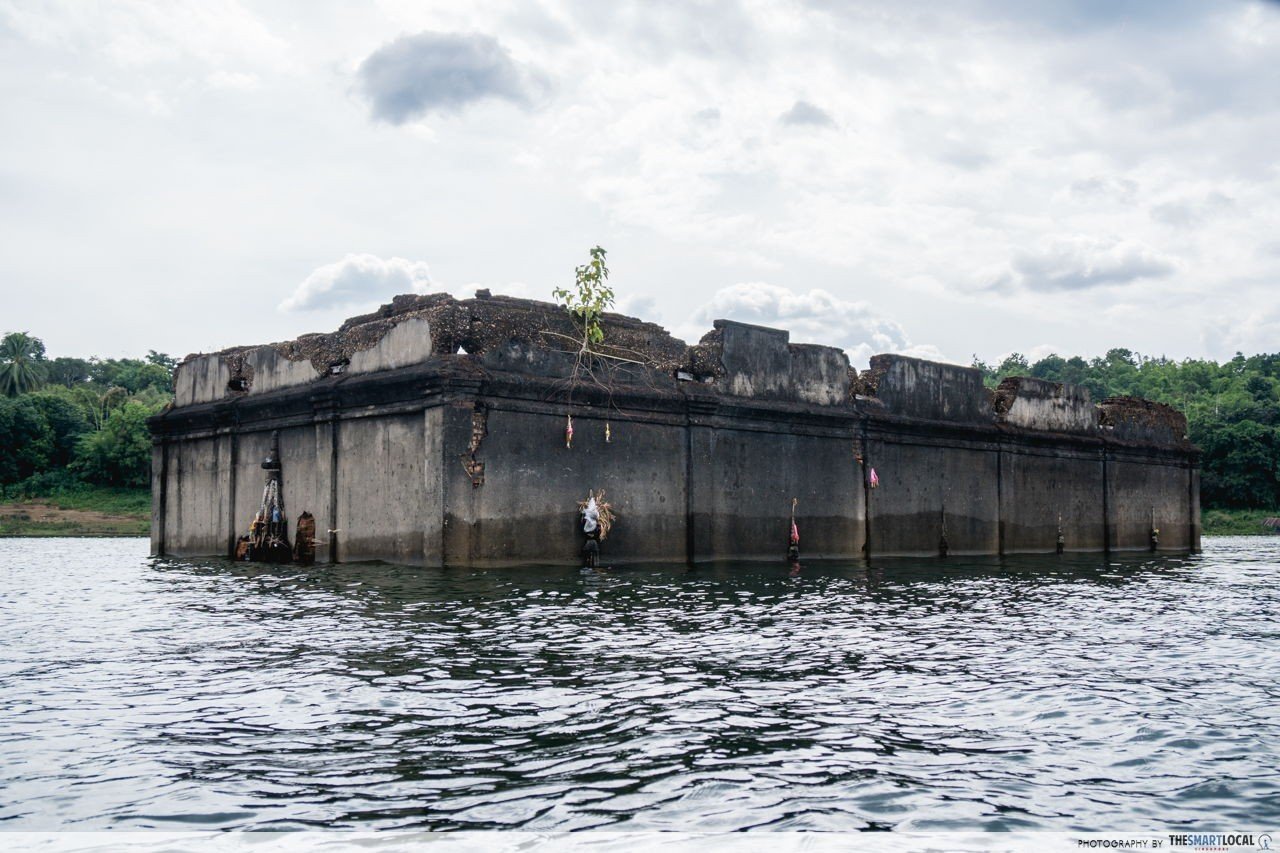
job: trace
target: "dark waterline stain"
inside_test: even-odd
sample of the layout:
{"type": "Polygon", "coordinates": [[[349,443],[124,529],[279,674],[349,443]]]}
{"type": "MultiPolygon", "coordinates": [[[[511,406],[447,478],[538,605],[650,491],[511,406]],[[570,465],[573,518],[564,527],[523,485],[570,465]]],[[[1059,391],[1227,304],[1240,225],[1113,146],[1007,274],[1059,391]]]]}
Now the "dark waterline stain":
{"type": "Polygon", "coordinates": [[[876,561],[874,565],[728,565],[593,572],[559,568],[436,570],[376,564],[300,568],[150,559],[141,540],[2,540],[0,548],[0,826],[6,829],[191,828],[678,829],[1118,830],[1270,826],[1280,820],[1280,713],[1280,540],[1206,539],[1204,554],[1178,557],[1081,555],[876,561]]]}

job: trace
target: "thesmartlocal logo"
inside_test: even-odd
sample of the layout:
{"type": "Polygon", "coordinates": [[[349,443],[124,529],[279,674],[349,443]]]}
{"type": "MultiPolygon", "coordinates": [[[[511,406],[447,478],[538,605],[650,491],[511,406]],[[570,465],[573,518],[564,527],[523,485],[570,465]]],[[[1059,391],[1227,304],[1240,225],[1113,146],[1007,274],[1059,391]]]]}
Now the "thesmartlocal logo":
{"type": "Polygon", "coordinates": [[[1269,834],[1258,835],[1242,833],[1194,833],[1170,834],[1167,839],[1170,847],[1194,848],[1199,851],[1223,851],[1242,848],[1251,848],[1261,850],[1271,850],[1272,838],[1269,834]]]}

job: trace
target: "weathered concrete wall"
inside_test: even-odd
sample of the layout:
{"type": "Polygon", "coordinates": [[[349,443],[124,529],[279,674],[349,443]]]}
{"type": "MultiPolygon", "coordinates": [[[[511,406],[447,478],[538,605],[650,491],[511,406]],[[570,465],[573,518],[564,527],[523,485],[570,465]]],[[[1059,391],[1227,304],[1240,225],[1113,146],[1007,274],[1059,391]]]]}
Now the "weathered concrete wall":
{"type": "Polygon", "coordinates": [[[1088,390],[1083,387],[1026,377],[1012,377],[1004,380],[995,393],[995,410],[999,421],[1021,428],[1070,434],[1095,435],[1098,429],[1098,409],[1092,403],[1088,390]]]}
{"type": "Polygon", "coordinates": [[[445,525],[447,498],[446,471],[449,462],[445,452],[445,417],[447,410],[444,406],[425,409],[422,415],[423,445],[424,462],[423,469],[423,488],[421,509],[418,520],[422,530],[422,561],[426,566],[445,566],[445,525]]]}
{"type": "Polygon", "coordinates": [[[175,372],[174,379],[175,406],[180,407],[221,399],[226,396],[228,383],[231,378],[230,368],[223,358],[216,354],[190,356],[180,364],[175,372]]]}
{"type": "MultiPolygon", "coordinates": [[[[269,451],[271,430],[244,431],[238,435],[235,465],[233,531],[224,530],[220,553],[229,554],[231,545],[227,540],[228,535],[240,536],[248,533],[251,522],[261,506],[265,477],[261,464],[269,451]]],[[[307,507],[295,503],[291,494],[291,480],[304,475],[293,468],[286,468],[282,473],[285,507],[290,523],[290,531],[299,512],[307,507]]],[[[281,441],[281,456],[297,457],[291,441],[281,441]]]]}
{"type": "Polygon", "coordinates": [[[164,529],[166,533],[165,549],[170,553],[187,554],[220,554],[226,550],[221,534],[225,524],[226,481],[221,472],[228,467],[226,442],[214,437],[204,437],[176,443],[169,448],[167,495],[164,529]]]}
{"type": "Polygon", "coordinates": [[[1150,460],[1119,457],[1109,465],[1109,503],[1111,510],[1112,548],[1116,550],[1148,550],[1151,526],[1160,529],[1159,546],[1161,550],[1188,550],[1199,546],[1192,539],[1190,470],[1184,466],[1154,463],[1150,460]]]}
{"type": "Polygon", "coordinates": [[[152,450],[150,485],[151,500],[150,553],[154,555],[163,554],[165,550],[168,500],[166,495],[170,484],[168,470],[168,450],[163,442],[154,442],[152,450]]]}
{"type": "Polygon", "coordinates": [[[789,332],[725,320],[716,320],[715,327],[716,335],[709,354],[714,360],[718,355],[718,388],[725,394],[762,400],[799,401],[823,405],[835,405],[847,401],[850,391],[849,364],[847,356],[839,349],[823,346],[789,344],[789,332]]]}
{"type": "Polygon", "coordinates": [[[721,358],[726,374],[720,385],[724,391],[735,396],[763,399],[788,399],[792,397],[791,374],[791,363],[788,332],[735,322],[719,321],[715,326],[722,334],[723,346],[721,358]]]}
{"type": "Polygon", "coordinates": [[[369,373],[401,367],[424,361],[432,355],[432,338],[428,321],[414,318],[396,325],[378,342],[367,349],[353,353],[347,370],[351,373],[369,373]]]}
{"type": "Polygon", "coordinates": [[[1068,551],[1099,551],[1105,548],[1106,506],[1104,487],[1102,454],[1097,450],[1089,451],[1038,447],[1026,448],[1012,447],[1001,452],[1001,510],[1004,550],[1013,553],[1052,552],[1056,550],[1059,521],[1064,535],[1064,549],[1068,551]]]}
{"type": "Polygon", "coordinates": [[[899,355],[878,355],[872,357],[870,369],[860,377],[860,393],[874,395],[890,414],[914,418],[956,423],[985,424],[992,422],[992,395],[983,385],[981,372],[973,368],[931,362],[899,355]]]}
{"type": "Polygon", "coordinates": [[[789,346],[791,357],[791,383],[797,400],[820,405],[838,405],[847,401],[850,395],[851,371],[847,355],[842,351],[832,347],[802,344],[793,344],[789,346]]]}
{"type": "Polygon", "coordinates": [[[1201,517],[1200,489],[1201,485],[1201,473],[1198,467],[1190,467],[1188,484],[1190,513],[1187,520],[1188,526],[1188,540],[1191,544],[1192,549],[1199,550],[1201,543],[1202,528],[1201,517]]]}
{"type": "MultiPolygon", "coordinates": [[[[289,360],[270,345],[255,348],[244,355],[245,369],[242,373],[251,378],[248,385],[247,394],[262,394],[315,381],[321,375],[308,360],[289,360]]],[[[219,390],[219,396],[223,396],[230,392],[225,386],[219,390]]]]}
{"type": "Polygon", "coordinates": [[[722,320],[696,346],[686,347],[652,324],[608,314],[607,335],[643,363],[593,361],[583,374],[572,350],[549,346],[575,330],[563,310],[526,300],[483,298],[464,302],[438,296],[402,298],[327,335],[188,358],[178,372],[176,406],[153,420],[153,552],[181,554],[227,554],[260,505],[270,434],[278,430],[290,529],[303,509],[316,516],[320,559],[459,565],[578,561],[582,542],[576,506],[589,489],[604,490],[620,517],[603,550],[606,562],[777,559],[785,555],[793,497],[804,558],[923,554],[952,554],[1054,551],[1060,523],[1067,550],[1146,549],[1154,523],[1164,550],[1199,547],[1198,457],[1180,412],[1141,400],[1114,398],[1095,406],[1081,388],[1026,378],[1009,380],[990,393],[976,370],[893,355],[877,356],[859,376],[839,349],[790,343],[786,332],[722,320]],[[565,419],[574,417],[574,446],[565,448],[565,419]],[[880,488],[867,487],[868,468],[877,470],[880,488]]]}
{"type": "Polygon", "coordinates": [[[580,559],[582,543],[574,507],[590,490],[603,491],[621,520],[605,542],[606,554],[631,560],[682,561],[685,556],[686,478],[682,426],[642,423],[579,412],[575,418],[572,448],[565,447],[565,414],[483,409],[488,428],[475,457],[484,463],[483,485],[475,486],[463,463],[473,429],[475,407],[448,407],[444,410],[446,467],[445,562],[454,565],[572,561],[580,559]],[[610,424],[611,441],[605,442],[605,422],[610,424]]]}
{"type": "MultiPolygon", "coordinates": [[[[418,565],[424,561],[424,530],[428,525],[421,513],[425,503],[426,466],[442,464],[443,459],[426,460],[422,415],[419,411],[382,417],[353,418],[342,422],[339,431],[338,476],[338,518],[340,557],[345,561],[380,559],[418,565]]],[[[293,512],[302,507],[295,503],[293,512]]]]}
{"type": "Polygon", "coordinates": [[[942,444],[918,438],[902,441],[881,433],[867,442],[866,463],[876,470],[881,485],[869,491],[870,551],[875,554],[937,554],[944,529],[950,554],[988,554],[1000,552],[999,528],[998,455],[993,448],[962,443],[942,444]]]}
{"type": "MultiPolygon", "coordinates": [[[[329,487],[328,428],[324,425],[307,425],[280,430],[280,454],[282,466],[282,487],[288,516],[290,537],[294,536],[297,517],[304,509],[315,516],[317,536],[324,544],[316,551],[323,559],[326,555],[325,532],[330,526],[328,499],[329,487]]],[[[260,466],[262,456],[257,456],[254,461],[259,463],[258,473],[251,478],[260,495],[264,475],[260,466]]],[[[237,519],[252,515],[252,506],[237,513],[237,519]]],[[[247,530],[238,530],[239,535],[247,530]]]]}
{"type": "Polygon", "coordinates": [[[862,557],[864,540],[863,492],[851,438],[758,431],[737,426],[691,426],[689,437],[692,456],[690,513],[692,557],[696,560],[754,559],[763,554],[786,554],[792,498],[796,499],[802,551],[809,557],[854,559],[862,557]]]}
{"type": "MultiPolygon", "coordinates": [[[[318,531],[337,528],[337,559],[456,565],[577,561],[581,544],[574,507],[589,488],[604,489],[619,511],[619,523],[604,550],[610,562],[745,559],[785,554],[791,498],[797,498],[803,554],[808,558],[858,559],[870,537],[870,554],[937,554],[944,529],[950,554],[1053,551],[1060,519],[1067,550],[1146,549],[1153,505],[1162,548],[1184,550],[1199,544],[1194,470],[1174,460],[1111,459],[1104,484],[1102,447],[1054,448],[994,434],[982,440],[922,435],[884,424],[862,445],[855,421],[846,435],[804,434],[785,422],[748,428],[715,415],[687,425],[666,417],[655,423],[609,417],[611,442],[604,442],[604,418],[578,410],[573,448],[564,448],[564,414],[505,410],[483,402],[484,434],[471,457],[476,405],[471,401],[385,416],[347,417],[338,422],[336,518],[331,519],[330,421],[283,429],[279,435],[290,524],[304,508],[316,515],[318,531]],[[876,468],[881,486],[869,491],[862,483],[868,466],[876,468]],[[477,486],[467,465],[471,458],[485,465],[477,486]],[[865,466],[855,458],[865,446],[865,466]]],[[[156,549],[178,554],[225,553],[236,533],[242,533],[259,504],[270,431],[261,430],[236,436],[234,477],[230,476],[230,436],[174,441],[168,447],[168,510],[156,549]],[[234,488],[234,507],[217,497],[234,488]]]]}

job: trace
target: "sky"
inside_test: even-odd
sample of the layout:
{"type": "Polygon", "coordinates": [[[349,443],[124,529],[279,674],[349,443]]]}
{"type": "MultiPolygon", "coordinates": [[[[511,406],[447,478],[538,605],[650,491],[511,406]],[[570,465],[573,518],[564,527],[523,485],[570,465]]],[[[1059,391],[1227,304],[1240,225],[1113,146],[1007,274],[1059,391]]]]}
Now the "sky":
{"type": "Polygon", "coordinates": [[[400,293],[447,291],[464,298],[479,288],[543,300],[568,283],[594,244],[605,247],[621,311],[658,322],[693,343],[720,317],[790,329],[793,341],[843,346],[857,368],[876,352],[898,352],[957,363],[1022,354],[1098,355],[1115,346],[1177,359],[1280,351],[1280,4],[1256,2],[961,0],[946,3],[525,0],[334,2],[329,1],[0,2],[0,331],[25,330],[45,340],[50,355],[137,357],[152,349],[179,355],[330,330],[400,293]]]}

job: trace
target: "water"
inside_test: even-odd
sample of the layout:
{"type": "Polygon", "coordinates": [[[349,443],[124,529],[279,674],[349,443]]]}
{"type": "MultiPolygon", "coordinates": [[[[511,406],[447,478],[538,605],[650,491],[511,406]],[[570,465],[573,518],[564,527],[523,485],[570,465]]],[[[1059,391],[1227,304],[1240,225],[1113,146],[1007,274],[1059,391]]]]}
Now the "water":
{"type": "Polygon", "coordinates": [[[143,540],[0,540],[0,829],[278,828],[769,829],[1056,830],[1258,829],[1280,823],[1280,539],[1209,539],[1201,556],[1104,558],[1098,556],[884,561],[873,567],[807,565],[794,575],[782,566],[635,569],[599,574],[561,569],[442,571],[376,565],[298,568],[148,559],[143,540]]]}

